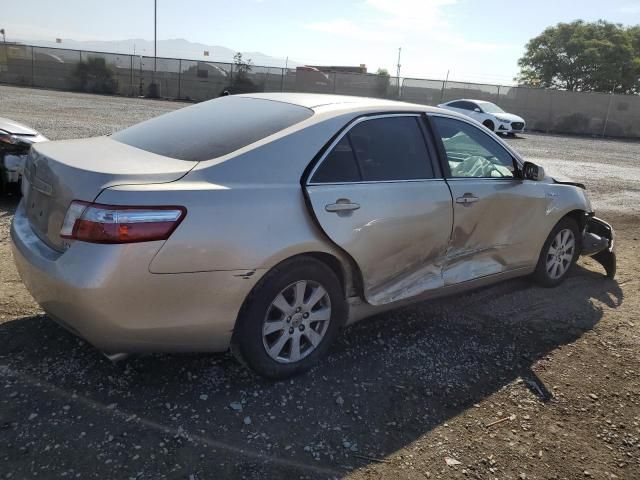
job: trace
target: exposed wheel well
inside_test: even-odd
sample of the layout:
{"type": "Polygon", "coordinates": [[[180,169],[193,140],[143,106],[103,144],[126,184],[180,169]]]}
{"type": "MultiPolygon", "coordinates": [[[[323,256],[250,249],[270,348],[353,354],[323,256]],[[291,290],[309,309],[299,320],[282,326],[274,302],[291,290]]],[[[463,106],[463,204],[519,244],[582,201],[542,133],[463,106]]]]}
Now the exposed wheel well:
{"type": "Polygon", "coordinates": [[[586,226],[587,220],[587,216],[586,212],[582,210],[577,209],[567,213],[566,215],[561,218],[558,222],[565,218],[570,218],[575,221],[578,227],[580,234],[577,239],[578,247],[578,252],[580,256],[582,249],[582,234],[586,226]]]}
{"type": "Polygon", "coordinates": [[[586,226],[587,221],[587,217],[586,212],[582,210],[576,209],[566,214],[563,218],[568,217],[573,219],[577,224],[580,232],[582,232],[586,226]]]}
{"type": "Polygon", "coordinates": [[[360,270],[349,257],[349,265],[345,266],[338,258],[331,254],[324,252],[308,252],[300,255],[303,256],[309,256],[322,262],[332,269],[340,281],[342,289],[346,297],[356,294],[358,295],[362,293],[362,278],[360,270]]]}

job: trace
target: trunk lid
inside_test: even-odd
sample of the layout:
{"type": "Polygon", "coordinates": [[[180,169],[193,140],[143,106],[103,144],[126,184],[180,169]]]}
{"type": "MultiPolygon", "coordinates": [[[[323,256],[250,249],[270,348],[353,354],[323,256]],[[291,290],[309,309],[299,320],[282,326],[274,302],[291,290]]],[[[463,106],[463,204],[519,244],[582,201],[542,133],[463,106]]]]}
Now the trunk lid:
{"type": "Polygon", "coordinates": [[[49,246],[60,251],[64,251],[64,243],[59,234],[67,210],[72,200],[93,201],[102,190],[115,185],[130,184],[147,184],[172,182],[179,179],[195,166],[197,162],[179,160],[154,154],[113,140],[108,137],[40,143],[33,146],[24,170],[25,183],[23,187],[24,201],[30,224],[35,233],[49,246]]]}

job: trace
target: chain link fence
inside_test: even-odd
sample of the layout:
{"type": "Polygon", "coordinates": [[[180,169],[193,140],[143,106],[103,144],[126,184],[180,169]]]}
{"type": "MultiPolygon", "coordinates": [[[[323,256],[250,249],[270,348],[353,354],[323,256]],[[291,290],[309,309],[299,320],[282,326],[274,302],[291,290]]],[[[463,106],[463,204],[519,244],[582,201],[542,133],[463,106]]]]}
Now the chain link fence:
{"type": "Polygon", "coordinates": [[[3,44],[0,50],[0,83],[66,90],[116,94],[126,96],[144,96],[152,94],[166,98],[200,101],[218,97],[225,91],[232,93],[271,92],[301,92],[326,93],[392,99],[428,105],[434,105],[458,98],[470,98],[494,102],[507,111],[522,116],[527,122],[528,129],[546,132],[634,138],[640,138],[640,96],[577,92],[421,79],[388,77],[370,74],[323,72],[307,67],[291,69],[257,66],[247,69],[228,63],[152,57],[51,48],[14,44],[3,44]]]}

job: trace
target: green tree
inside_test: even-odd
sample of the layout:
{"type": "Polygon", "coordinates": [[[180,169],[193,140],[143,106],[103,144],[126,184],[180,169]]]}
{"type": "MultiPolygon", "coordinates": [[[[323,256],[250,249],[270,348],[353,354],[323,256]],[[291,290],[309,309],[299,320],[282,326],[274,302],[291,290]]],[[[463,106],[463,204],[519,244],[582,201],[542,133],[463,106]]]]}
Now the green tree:
{"type": "Polygon", "coordinates": [[[245,61],[241,52],[237,52],[233,57],[234,61],[234,72],[237,73],[239,78],[245,78],[252,69],[253,65],[251,58],[245,61]]]}
{"type": "Polygon", "coordinates": [[[562,23],[548,28],[541,34],[528,42],[524,56],[518,61],[521,71],[516,80],[523,84],[539,87],[564,89],[574,91],[592,91],[626,93],[640,93],[640,26],[626,27],[601,20],[590,24],[578,19],[571,23],[562,23]]]}
{"type": "Polygon", "coordinates": [[[238,52],[234,55],[234,61],[232,75],[232,83],[223,89],[222,94],[229,93],[229,94],[250,93],[258,92],[264,90],[263,85],[256,85],[249,75],[253,68],[253,64],[251,59],[244,60],[242,53],[238,52]]]}
{"type": "Polygon", "coordinates": [[[377,69],[376,74],[380,76],[388,77],[390,76],[389,71],[385,68],[378,68],[378,71],[377,69]]]}

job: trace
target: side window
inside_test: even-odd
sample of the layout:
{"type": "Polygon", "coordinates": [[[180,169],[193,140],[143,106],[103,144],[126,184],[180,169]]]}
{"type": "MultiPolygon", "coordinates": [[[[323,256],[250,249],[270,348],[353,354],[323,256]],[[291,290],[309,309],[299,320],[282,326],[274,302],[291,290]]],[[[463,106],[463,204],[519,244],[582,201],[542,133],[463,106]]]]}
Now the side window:
{"type": "Polygon", "coordinates": [[[465,108],[464,106],[465,102],[461,101],[456,101],[448,104],[448,106],[455,108],[465,108]]]}
{"type": "Polygon", "coordinates": [[[328,155],[324,159],[322,163],[311,179],[311,183],[333,183],[358,182],[361,178],[353,151],[352,150],[348,136],[344,136],[328,155]]]}
{"type": "Polygon", "coordinates": [[[323,160],[311,179],[311,183],[338,183],[368,181],[388,181],[426,179],[434,178],[433,167],[419,122],[418,116],[399,116],[366,120],[357,124],[346,134],[323,160]]]}
{"type": "Polygon", "coordinates": [[[460,108],[466,109],[464,110],[474,111],[477,106],[477,105],[471,102],[465,101],[464,102],[460,102],[464,105],[460,108]]]}
{"type": "Polygon", "coordinates": [[[442,140],[451,172],[452,177],[499,178],[514,177],[514,160],[510,153],[488,135],[476,127],[465,122],[449,118],[433,116],[431,118],[437,130],[437,134],[442,140]]]}
{"type": "Polygon", "coordinates": [[[358,124],[348,132],[361,170],[364,181],[384,181],[426,179],[434,178],[433,168],[419,123],[418,117],[412,116],[397,116],[368,120],[358,124]]]}

